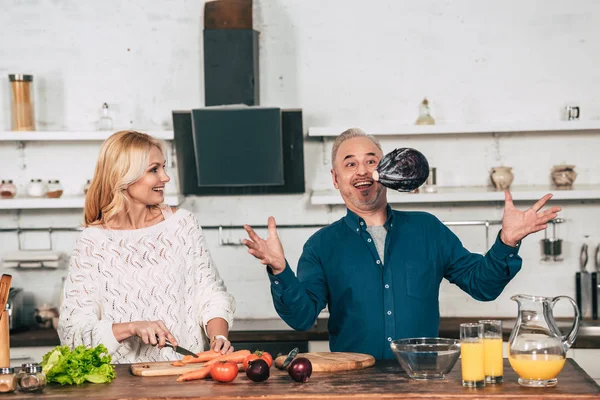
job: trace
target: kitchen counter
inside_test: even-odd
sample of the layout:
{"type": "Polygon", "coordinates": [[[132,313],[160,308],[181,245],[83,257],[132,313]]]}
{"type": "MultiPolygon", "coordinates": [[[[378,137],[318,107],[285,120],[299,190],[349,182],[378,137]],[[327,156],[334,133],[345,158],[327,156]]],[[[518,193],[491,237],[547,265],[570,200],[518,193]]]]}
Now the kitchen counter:
{"type": "MultiPolygon", "coordinates": [[[[327,319],[319,319],[315,325],[307,331],[294,331],[281,319],[247,319],[245,320],[236,320],[230,333],[231,342],[282,341],[328,341],[327,319]]],[[[46,346],[55,346],[59,344],[58,335],[54,329],[45,329],[33,328],[10,334],[11,347],[46,346]]],[[[600,321],[582,321],[582,325],[573,348],[600,348],[600,321]]],[[[469,317],[448,318],[444,317],[440,319],[440,337],[459,338],[459,324],[463,322],[473,322],[485,318],[469,317]]],[[[514,319],[506,318],[497,318],[503,320],[503,339],[507,342],[514,325],[514,319]]],[[[566,334],[570,326],[570,320],[557,319],[559,326],[566,334]]]]}
{"type": "Polygon", "coordinates": [[[19,392],[8,396],[12,399],[46,398],[51,399],[179,399],[303,399],[392,399],[537,399],[600,399],[600,388],[572,359],[568,359],[558,378],[558,385],[553,388],[525,388],[518,385],[516,375],[505,358],[505,383],[498,385],[492,385],[478,389],[470,389],[461,387],[460,359],[445,380],[429,381],[409,379],[395,360],[377,361],[374,367],[361,370],[331,373],[313,373],[307,384],[294,383],[286,372],[272,368],[270,378],[264,383],[253,383],[242,372],[232,383],[219,383],[209,379],[179,383],[174,376],[160,377],[139,377],[131,375],[128,365],[116,365],[116,379],[107,384],[85,384],[77,386],[48,385],[41,394],[24,394],[19,392]]]}

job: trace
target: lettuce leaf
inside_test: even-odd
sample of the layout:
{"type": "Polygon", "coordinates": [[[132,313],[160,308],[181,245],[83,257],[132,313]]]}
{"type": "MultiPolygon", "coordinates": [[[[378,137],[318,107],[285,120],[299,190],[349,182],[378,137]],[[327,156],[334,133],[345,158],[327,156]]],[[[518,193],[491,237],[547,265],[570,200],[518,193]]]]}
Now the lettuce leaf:
{"type": "Polygon", "coordinates": [[[112,359],[104,345],[100,344],[94,348],[87,348],[83,345],[78,346],[72,350],[67,346],[58,346],[53,350],[44,355],[40,364],[47,378],[48,382],[58,383],[62,385],[80,384],[85,382],[100,383],[104,383],[109,382],[116,377],[113,366],[110,363],[112,359]]]}

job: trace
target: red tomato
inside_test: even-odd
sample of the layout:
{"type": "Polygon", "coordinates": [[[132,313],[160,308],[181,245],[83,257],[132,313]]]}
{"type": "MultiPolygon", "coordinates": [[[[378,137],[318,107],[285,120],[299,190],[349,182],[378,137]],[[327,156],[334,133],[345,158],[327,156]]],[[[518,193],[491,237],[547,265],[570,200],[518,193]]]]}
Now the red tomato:
{"type": "Polygon", "coordinates": [[[273,360],[272,356],[267,352],[266,352],[258,350],[253,353],[247,356],[246,357],[243,362],[244,369],[245,371],[248,367],[249,362],[257,359],[261,359],[265,361],[269,367],[269,368],[272,366],[273,360]]]}
{"type": "Polygon", "coordinates": [[[221,361],[223,362],[218,362],[213,365],[210,372],[212,379],[221,382],[230,382],[235,379],[238,374],[238,368],[237,363],[230,361],[221,361]]]}
{"type": "Polygon", "coordinates": [[[247,370],[249,362],[255,360],[259,358],[258,355],[257,355],[253,353],[245,357],[245,358],[243,361],[243,366],[244,370],[247,370]]]}

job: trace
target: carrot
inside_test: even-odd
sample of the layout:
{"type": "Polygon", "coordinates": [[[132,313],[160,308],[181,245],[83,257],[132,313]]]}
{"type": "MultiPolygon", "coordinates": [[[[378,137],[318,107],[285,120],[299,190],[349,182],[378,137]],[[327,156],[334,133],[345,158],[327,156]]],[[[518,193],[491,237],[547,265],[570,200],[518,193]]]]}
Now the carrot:
{"type": "Polygon", "coordinates": [[[197,352],[198,357],[188,356],[187,355],[182,358],[181,362],[184,364],[205,362],[221,356],[222,355],[218,352],[213,351],[215,350],[210,350],[198,353],[197,352]]]}
{"type": "Polygon", "coordinates": [[[203,379],[209,376],[210,376],[210,372],[212,368],[211,366],[205,366],[196,370],[190,371],[180,375],[177,379],[177,382],[181,382],[195,380],[203,379]]]}
{"type": "Polygon", "coordinates": [[[233,352],[229,354],[222,355],[206,362],[205,367],[221,361],[232,361],[236,363],[242,363],[245,357],[252,353],[248,350],[239,350],[233,352]]]}
{"type": "Polygon", "coordinates": [[[180,367],[186,365],[182,362],[180,361],[176,361],[172,363],[173,366],[177,366],[180,367]]]}

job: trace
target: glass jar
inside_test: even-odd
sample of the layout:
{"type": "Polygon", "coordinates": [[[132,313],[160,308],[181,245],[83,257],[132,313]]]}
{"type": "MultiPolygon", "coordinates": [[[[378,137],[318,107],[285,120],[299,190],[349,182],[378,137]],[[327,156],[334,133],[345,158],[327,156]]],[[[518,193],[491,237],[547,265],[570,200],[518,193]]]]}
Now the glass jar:
{"type": "Polygon", "coordinates": [[[29,183],[26,188],[27,194],[31,197],[43,197],[46,195],[47,189],[46,184],[40,179],[31,179],[29,183]]]}
{"type": "Polygon", "coordinates": [[[10,367],[0,368],[0,393],[6,393],[15,392],[17,385],[17,380],[16,376],[14,372],[14,368],[10,367]]]}
{"type": "Polygon", "coordinates": [[[17,382],[19,381],[22,376],[26,374],[25,369],[28,367],[40,365],[37,363],[23,363],[19,371],[16,375],[16,378],[17,382]]]}
{"type": "Polygon", "coordinates": [[[33,97],[33,75],[15,74],[10,74],[9,78],[11,90],[10,89],[11,99],[11,127],[13,131],[35,131],[33,97]]]}
{"type": "Polygon", "coordinates": [[[48,180],[47,188],[47,192],[46,194],[48,198],[59,198],[62,196],[63,192],[63,188],[59,180],[48,180]]]}
{"type": "Polygon", "coordinates": [[[83,192],[85,196],[86,195],[91,185],[91,180],[88,179],[86,183],[83,188],[83,192]]]}
{"type": "Polygon", "coordinates": [[[21,373],[18,382],[20,387],[22,391],[27,392],[34,392],[41,391],[45,388],[47,380],[46,379],[46,375],[43,373],[42,368],[39,364],[29,366],[25,367],[23,375],[21,373]]]}
{"type": "Polygon", "coordinates": [[[16,187],[12,180],[2,180],[0,184],[0,198],[5,199],[10,199],[15,197],[17,188],[16,187]]]}

